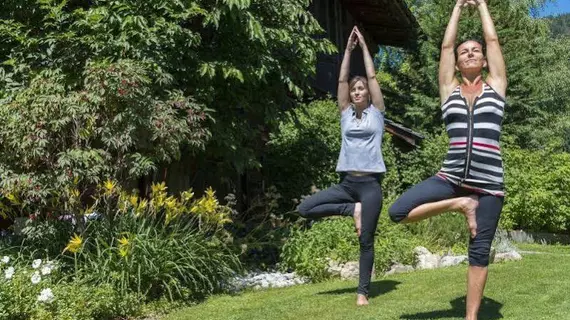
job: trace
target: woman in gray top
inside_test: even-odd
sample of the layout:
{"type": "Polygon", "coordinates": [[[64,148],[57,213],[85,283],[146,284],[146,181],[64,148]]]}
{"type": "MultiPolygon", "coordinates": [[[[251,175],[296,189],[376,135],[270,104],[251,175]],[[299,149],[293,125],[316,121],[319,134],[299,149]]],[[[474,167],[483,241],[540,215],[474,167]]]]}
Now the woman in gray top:
{"type": "Polygon", "coordinates": [[[374,236],[382,204],[381,178],[385,170],[381,147],[384,128],[384,102],[380,87],[377,81],[373,61],[362,35],[355,25],[350,35],[341,66],[338,88],[338,103],[341,116],[341,126],[342,144],[336,170],[341,174],[341,182],[308,198],[299,205],[298,210],[301,216],[312,219],[335,215],[353,216],[360,245],[359,284],[357,291],[357,305],[367,305],[371,274],[374,258],[374,236]],[[367,78],[358,76],[348,81],[351,54],[356,45],[361,45],[367,78]]]}

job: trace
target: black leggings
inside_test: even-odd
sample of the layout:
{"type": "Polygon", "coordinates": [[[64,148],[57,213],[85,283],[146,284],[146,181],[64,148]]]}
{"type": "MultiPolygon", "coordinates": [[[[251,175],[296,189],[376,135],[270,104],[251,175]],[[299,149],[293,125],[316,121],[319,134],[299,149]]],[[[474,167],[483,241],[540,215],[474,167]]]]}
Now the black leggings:
{"type": "Polygon", "coordinates": [[[362,206],[361,215],[361,234],[359,238],[360,248],[359,275],[359,285],[356,293],[367,295],[369,291],[372,267],[374,262],[374,237],[382,204],[381,174],[371,174],[373,175],[359,176],[347,175],[343,176],[340,183],[317,193],[303,201],[298,208],[300,215],[306,218],[312,219],[325,217],[335,215],[352,216],[354,212],[355,203],[360,202],[362,206]]]}
{"type": "Polygon", "coordinates": [[[389,209],[390,218],[395,222],[399,222],[407,217],[410,211],[423,204],[444,200],[452,198],[466,196],[476,194],[479,198],[479,205],[476,211],[477,232],[475,238],[470,238],[469,247],[469,264],[475,266],[488,266],[490,249],[498,223],[503,204],[503,197],[494,196],[489,194],[478,193],[455,185],[441,177],[433,176],[411,188],[402,195],[389,209]]]}

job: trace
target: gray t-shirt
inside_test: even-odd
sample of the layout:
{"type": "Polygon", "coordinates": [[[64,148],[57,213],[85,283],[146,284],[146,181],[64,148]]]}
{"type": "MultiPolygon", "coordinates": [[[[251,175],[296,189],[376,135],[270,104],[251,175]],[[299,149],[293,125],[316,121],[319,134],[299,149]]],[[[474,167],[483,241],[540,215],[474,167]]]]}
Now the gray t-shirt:
{"type": "Polygon", "coordinates": [[[384,113],[380,111],[372,105],[371,105],[362,112],[361,120],[356,118],[356,112],[353,106],[347,107],[341,114],[341,129],[342,141],[341,148],[336,169],[337,172],[352,172],[350,171],[381,173],[386,171],[382,153],[382,138],[384,130],[384,113]]]}

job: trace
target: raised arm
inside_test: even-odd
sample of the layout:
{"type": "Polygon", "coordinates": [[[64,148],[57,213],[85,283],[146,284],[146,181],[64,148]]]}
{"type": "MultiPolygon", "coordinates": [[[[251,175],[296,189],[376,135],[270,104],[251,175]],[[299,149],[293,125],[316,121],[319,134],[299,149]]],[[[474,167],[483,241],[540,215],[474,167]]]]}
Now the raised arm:
{"type": "Polygon", "coordinates": [[[345,109],[350,105],[350,97],[348,80],[350,71],[350,60],[352,51],[355,47],[357,42],[357,38],[355,32],[355,28],[353,28],[348,40],[345,51],[343,59],[341,65],[338,82],[337,97],[339,109],[341,112],[345,109]]]}
{"type": "Polygon", "coordinates": [[[363,52],[363,56],[366,72],[368,84],[368,88],[372,103],[375,107],[381,111],[385,111],[385,106],[383,97],[380,86],[378,82],[376,77],[376,73],[371,55],[368,49],[364,38],[360,31],[355,26],[355,32],[358,38],[358,42],[363,52]]]}
{"type": "Polygon", "coordinates": [[[485,43],[486,43],[487,59],[489,74],[486,81],[498,93],[503,97],[506,97],[507,80],[505,63],[496,31],[485,0],[476,0],[479,12],[481,17],[485,43]]]}
{"type": "Polygon", "coordinates": [[[453,10],[450,20],[446,29],[443,41],[441,47],[439,70],[439,87],[441,102],[445,101],[453,91],[459,82],[455,76],[456,70],[455,68],[456,64],[454,49],[457,36],[458,24],[462,9],[467,5],[467,0],[458,0],[453,10]]]}

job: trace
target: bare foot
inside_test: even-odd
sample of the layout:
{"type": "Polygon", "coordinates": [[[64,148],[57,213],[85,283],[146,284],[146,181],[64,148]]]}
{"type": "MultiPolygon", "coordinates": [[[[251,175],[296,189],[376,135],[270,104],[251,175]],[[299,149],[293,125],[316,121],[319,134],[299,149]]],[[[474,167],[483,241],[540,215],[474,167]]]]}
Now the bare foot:
{"type": "Polygon", "coordinates": [[[459,209],[465,216],[472,239],[476,236],[477,225],[476,218],[476,210],[479,204],[478,197],[474,195],[471,195],[467,197],[462,197],[459,203],[459,209]]]}
{"type": "Polygon", "coordinates": [[[358,237],[360,237],[361,233],[361,204],[362,203],[359,202],[355,203],[355,207],[353,216],[355,224],[355,229],[357,233],[358,237]]]}
{"type": "Polygon", "coordinates": [[[367,305],[369,304],[368,299],[365,295],[361,294],[357,294],[357,303],[356,301],[357,306],[362,306],[367,305]]]}

